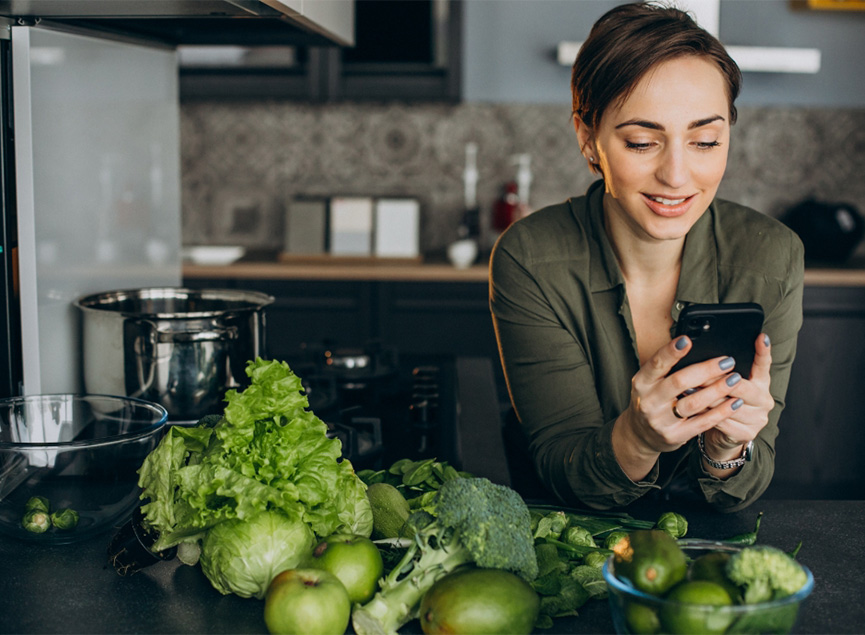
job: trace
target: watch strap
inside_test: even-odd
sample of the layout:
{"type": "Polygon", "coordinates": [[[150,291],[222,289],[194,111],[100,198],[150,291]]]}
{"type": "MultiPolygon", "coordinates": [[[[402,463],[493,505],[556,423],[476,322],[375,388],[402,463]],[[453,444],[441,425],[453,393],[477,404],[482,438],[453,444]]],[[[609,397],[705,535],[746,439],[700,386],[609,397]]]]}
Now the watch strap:
{"type": "Polygon", "coordinates": [[[735,459],[727,461],[717,461],[708,456],[705,450],[704,436],[702,432],[698,437],[698,445],[701,455],[709,465],[717,469],[721,469],[725,470],[743,466],[746,462],[751,460],[753,449],[753,441],[749,441],[746,445],[741,456],[735,459]]]}

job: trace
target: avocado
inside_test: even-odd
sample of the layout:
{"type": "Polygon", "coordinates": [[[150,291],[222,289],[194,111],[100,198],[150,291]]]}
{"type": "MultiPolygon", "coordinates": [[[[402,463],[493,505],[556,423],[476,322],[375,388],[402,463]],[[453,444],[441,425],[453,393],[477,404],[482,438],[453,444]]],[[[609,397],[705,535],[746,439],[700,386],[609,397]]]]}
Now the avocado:
{"type": "Polygon", "coordinates": [[[411,513],[409,504],[398,488],[386,483],[376,483],[369,486],[367,490],[367,496],[370,502],[373,516],[373,527],[372,538],[377,539],[402,537],[405,524],[411,513]]]}
{"type": "Polygon", "coordinates": [[[540,607],[540,599],[532,587],[517,575],[507,571],[496,569],[482,569],[470,567],[457,570],[438,580],[422,598],[419,614],[421,627],[425,634],[449,634],[458,633],[462,635],[491,634],[527,635],[532,632],[540,607]]]}
{"type": "Polygon", "coordinates": [[[687,569],[687,558],[675,539],[663,530],[637,530],[632,532],[614,547],[614,568],[617,576],[628,580],[638,589],[647,593],[660,596],[686,577],[687,569]]]}

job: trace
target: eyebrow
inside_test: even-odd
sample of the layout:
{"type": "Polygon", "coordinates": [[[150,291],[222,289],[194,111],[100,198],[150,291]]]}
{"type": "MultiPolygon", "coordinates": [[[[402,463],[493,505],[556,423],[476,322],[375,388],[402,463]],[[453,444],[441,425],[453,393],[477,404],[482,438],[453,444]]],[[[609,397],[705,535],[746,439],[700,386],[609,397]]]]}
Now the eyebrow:
{"type": "MultiPolygon", "coordinates": [[[[661,124],[646,120],[632,119],[619,124],[614,128],[618,129],[629,126],[637,126],[655,130],[663,131],[666,129],[661,124]]],[[[724,117],[718,115],[714,115],[705,118],[693,121],[688,125],[688,129],[695,129],[709,124],[715,121],[724,121],[724,117]]]]}

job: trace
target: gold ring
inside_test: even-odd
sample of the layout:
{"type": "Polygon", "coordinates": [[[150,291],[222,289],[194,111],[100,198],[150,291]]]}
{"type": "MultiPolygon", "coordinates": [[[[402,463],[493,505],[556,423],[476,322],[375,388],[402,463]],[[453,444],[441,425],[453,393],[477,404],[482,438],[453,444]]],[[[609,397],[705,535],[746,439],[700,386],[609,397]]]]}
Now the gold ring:
{"type": "Polygon", "coordinates": [[[672,412],[676,418],[681,419],[685,419],[688,418],[682,415],[678,412],[677,407],[678,400],[677,400],[673,402],[672,407],[672,412]]]}

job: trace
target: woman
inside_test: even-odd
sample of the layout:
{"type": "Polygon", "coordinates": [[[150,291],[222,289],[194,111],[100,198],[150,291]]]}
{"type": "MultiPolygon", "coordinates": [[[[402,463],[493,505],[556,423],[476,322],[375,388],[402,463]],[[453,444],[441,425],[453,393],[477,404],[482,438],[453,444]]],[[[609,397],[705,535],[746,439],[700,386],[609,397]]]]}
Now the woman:
{"type": "Polygon", "coordinates": [[[803,249],[797,236],[780,223],[751,209],[714,198],[725,170],[741,75],[721,44],[679,10],[638,3],[619,6],[600,17],[578,55],[572,71],[573,119],[579,146],[591,170],[602,177],[581,197],[545,208],[512,225],[497,242],[491,262],[490,305],[511,400],[536,470],[549,491],[564,502],[606,508],[626,505],[646,494],[682,482],[716,508],[731,512],[745,507],[765,492],[774,471],[774,443],[802,319],[803,249]],[[765,309],[764,333],[754,342],[756,356],[749,377],[732,372],[732,358],[718,358],[669,372],[692,347],[688,337],[671,338],[680,312],[688,303],[757,302],[765,309]]]}

